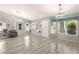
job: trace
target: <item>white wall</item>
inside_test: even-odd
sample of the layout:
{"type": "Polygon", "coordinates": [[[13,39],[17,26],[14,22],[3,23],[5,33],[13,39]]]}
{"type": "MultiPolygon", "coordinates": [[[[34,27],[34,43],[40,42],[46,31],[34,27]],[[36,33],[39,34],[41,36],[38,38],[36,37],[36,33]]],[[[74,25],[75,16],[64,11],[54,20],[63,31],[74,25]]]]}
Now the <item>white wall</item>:
{"type": "Polygon", "coordinates": [[[47,37],[49,37],[49,20],[45,19],[46,20],[42,20],[41,23],[41,29],[42,33],[41,31],[42,36],[47,37]]]}

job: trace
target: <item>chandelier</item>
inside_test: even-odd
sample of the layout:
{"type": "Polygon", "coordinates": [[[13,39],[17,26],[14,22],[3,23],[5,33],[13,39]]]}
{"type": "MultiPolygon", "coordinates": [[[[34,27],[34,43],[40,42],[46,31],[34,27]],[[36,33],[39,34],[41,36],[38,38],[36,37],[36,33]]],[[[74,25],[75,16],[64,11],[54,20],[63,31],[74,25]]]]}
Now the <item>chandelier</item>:
{"type": "Polygon", "coordinates": [[[58,14],[54,17],[58,19],[62,18],[64,13],[63,14],[62,8],[62,4],[58,4],[59,9],[58,7],[58,14]]]}

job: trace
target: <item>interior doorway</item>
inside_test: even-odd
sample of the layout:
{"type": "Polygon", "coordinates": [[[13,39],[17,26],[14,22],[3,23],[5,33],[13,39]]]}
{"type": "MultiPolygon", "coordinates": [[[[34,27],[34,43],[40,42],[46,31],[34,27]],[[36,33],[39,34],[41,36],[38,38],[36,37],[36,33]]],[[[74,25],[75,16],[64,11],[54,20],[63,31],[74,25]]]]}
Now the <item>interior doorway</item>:
{"type": "Polygon", "coordinates": [[[24,31],[24,26],[23,21],[17,21],[16,24],[16,29],[17,31],[19,36],[23,35],[24,31]]]}

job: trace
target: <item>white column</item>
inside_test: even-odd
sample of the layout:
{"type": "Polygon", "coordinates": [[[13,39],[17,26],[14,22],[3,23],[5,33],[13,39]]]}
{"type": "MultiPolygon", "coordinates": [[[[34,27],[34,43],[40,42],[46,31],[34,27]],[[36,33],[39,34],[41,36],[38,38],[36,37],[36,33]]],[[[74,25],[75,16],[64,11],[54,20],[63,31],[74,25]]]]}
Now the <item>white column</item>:
{"type": "Polygon", "coordinates": [[[49,37],[49,18],[48,20],[46,19],[44,20],[42,20],[41,23],[41,27],[42,33],[41,31],[42,36],[49,37]]]}

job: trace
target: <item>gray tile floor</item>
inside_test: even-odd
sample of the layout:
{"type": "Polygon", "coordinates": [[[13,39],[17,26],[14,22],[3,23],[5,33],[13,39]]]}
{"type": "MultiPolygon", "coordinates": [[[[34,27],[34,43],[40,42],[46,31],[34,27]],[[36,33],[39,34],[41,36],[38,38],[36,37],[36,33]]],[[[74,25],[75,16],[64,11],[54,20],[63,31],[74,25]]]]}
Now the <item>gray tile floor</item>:
{"type": "Polygon", "coordinates": [[[28,33],[28,34],[18,37],[12,38],[0,38],[0,53],[3,54],[1,53],[6,54],[64,54],[68,53],[71,54],[75,53],[79,53],[79,43],[69,41],[65,40],[57,39],[53,38],[55,39],[51,38],[47,38],[40,36],[28,33]]]}

